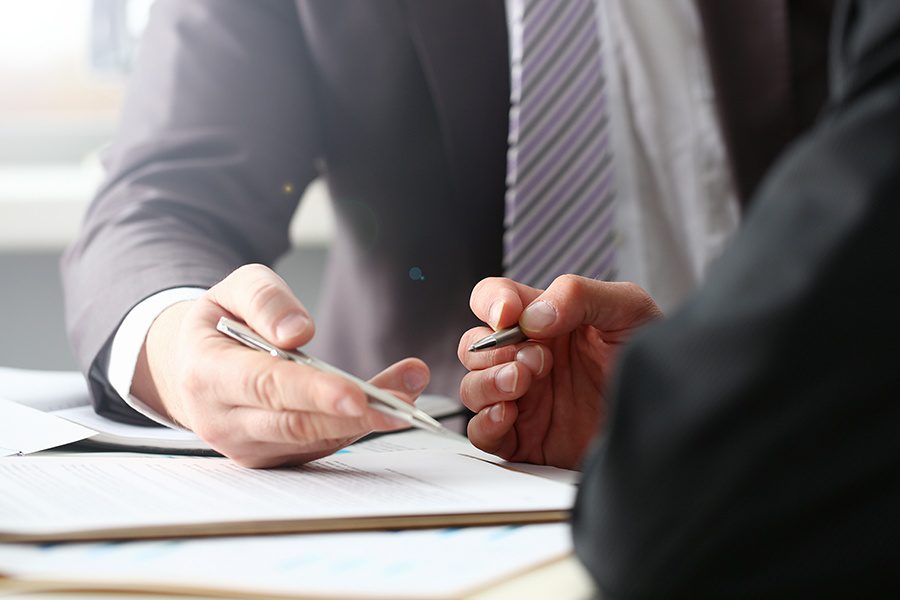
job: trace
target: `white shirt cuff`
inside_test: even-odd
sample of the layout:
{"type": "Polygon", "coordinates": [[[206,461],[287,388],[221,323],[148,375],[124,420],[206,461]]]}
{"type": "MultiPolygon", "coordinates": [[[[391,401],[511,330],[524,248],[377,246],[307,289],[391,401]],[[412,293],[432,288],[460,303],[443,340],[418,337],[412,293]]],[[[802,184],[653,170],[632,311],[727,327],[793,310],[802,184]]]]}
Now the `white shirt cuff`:
{"type": "Polygon", "coordinates": [[[180,287],[165,290],[148,297],[131,309],[115,333],[111,348],[107,376],[112,387],[131,408],[159,424],[175,429],[183,429],[171,420],[161,415],[130,393],[137,361],[148,332],[155,319],[167,308],[179,302],[198,299],[208,290],[202,288],[188,287],[180,287]]]}

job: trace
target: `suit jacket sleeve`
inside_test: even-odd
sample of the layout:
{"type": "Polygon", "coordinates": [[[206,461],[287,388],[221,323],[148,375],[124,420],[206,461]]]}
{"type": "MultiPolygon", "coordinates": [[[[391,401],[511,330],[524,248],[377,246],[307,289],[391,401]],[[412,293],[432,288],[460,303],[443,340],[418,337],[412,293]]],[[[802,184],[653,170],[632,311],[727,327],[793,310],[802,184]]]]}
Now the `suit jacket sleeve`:
{"type": "Polygon", "coordinates": [[[270,263],[288,248],[288,224],[300,193],[315,174],[315,162],[321,147],[312,70],[295,5],[289,0],[191,0],[161,0],[155,3],[126,99],[120,128],[105,159],[108,174],[85,218],[79,237],[64,255],[62,267],[69,334],[78,362],[89,375],[97,410],[121,419],[133,415],[106,382],[105,357],[112,334],[131,307],[156,292],[176,286],[210,286],[241,264],[252,262],[270,263]]]}
{"type": "Polygon", "coordinates": [[[713,270],[705,287],[671,318],[643,331],[623,354],[606,432],[588,458],[574,516],[576,550],[608,597],[756,597],[860,594],[870,588],[900,590],[900,443],[900,379],[897,348],[900,326],[900,2],[869,0],[841,5],[833,40],[830,106],[817,126],[786,153],[761,188],[742,234],[713,270]]]}

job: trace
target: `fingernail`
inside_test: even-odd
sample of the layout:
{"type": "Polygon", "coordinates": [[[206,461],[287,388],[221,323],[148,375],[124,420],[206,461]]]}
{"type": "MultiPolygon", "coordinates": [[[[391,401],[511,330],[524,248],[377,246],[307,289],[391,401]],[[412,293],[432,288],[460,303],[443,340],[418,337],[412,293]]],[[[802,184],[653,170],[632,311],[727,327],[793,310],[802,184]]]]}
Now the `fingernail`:
{"type": "Polygon", "coordinates": [[[276,326],[275,333],[279,340],[285,340],[295,337],[300,334],[308,327],[309,320],[303,313],[291,313],[278,322],[276,326]]]}
{"type": "Polygon", "coordinates": [[[505,366],[500,369],[495,376],[495,382],[498,389],[503,392],[508,393],[514,392],[516,387],[518,376],[518,367],[513,363],[505,366]]]}
{"type": "Polygon", "coordinates": [[[501,402],[491,407],[488,411],[488,415],[491,421],[495,423],[501,423],[503,420],[505,412],[505,403],[501,402]]]}
{"type": "Polygon", "coordinates": [[[539,301],[532,304],[525,309],[520,320],[521,327],[531,331],[539,331],[549,326],[556,320],[557,316],[555,309],[545,301],[539,301]]]}
{"type": "Polygon", "coordinates": [[[500,321],[505,303],[503,300],[499,300],[494,302],[491,306],[489,310],[489,325],[495,329],[499,328],[500,321]]]}
{"type": "Polygon", "coordinates": [[[408,369],[403,375],[404,386],[408,392],[417,392],[421,390],[426,386],[428,381],[425,373],[418,369],[408,369]]]}
{"type": "Polygon", "coordinates": [[[516,355],[516,361],[524,364],[530,371],[536,375],[542,372],[544,365],[544,352],[540,345],[533,344],[529,344],[520,349],[516,355]]]}
{"type": "Polygon", "coordinates": [[[362,416],[364,409],[354,398],[348,396],[339,399],[335,406],[336,410],[339,414],[351,417],[357,417],[362,416]]]}

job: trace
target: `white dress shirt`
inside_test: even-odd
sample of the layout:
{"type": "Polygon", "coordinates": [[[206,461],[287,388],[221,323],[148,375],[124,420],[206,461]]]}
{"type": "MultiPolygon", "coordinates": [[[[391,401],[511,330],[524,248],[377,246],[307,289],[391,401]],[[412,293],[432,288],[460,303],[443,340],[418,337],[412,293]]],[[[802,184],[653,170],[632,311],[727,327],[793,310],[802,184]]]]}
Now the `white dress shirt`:
{"type": "MultiPolygon", "coordinates": [[[[739,225],[740,212],[715,111],[715,99],[706,57],[700,20],[693,0],[597,0],[609,100],[619,246],[617,257],[619,279],[632,281],[644,287],[665,311],[676,305],[701,281],[709,264],[718,257],[739,225]]],[[[111,350],[108,375],[112,386],[131,407],[157,422],[172,427],[177,426],[154,411],[130,393],[137,358],[152,321],[170,305],[202,296],[203,288],[175,288],[147,298],[131,310],[115,334],[111,350]]],[[[510,23],[510,55],[520,50],[522,31],[510,23]]],[[[522,9],[522,0],[506,0],[508,16],[522,9]]],[[[512,72],[512,89],[518,89],[517,73],[512,72]]]]}
{"type": "Polygon", "coordinates": [[[181,287],[166,290],[150,296],[131,309],[119,327],[112,342],[108,367],[108,379],[112,387],[128,405],[138,412],[158,423],[173,428],[180,428],[177,424],[155,411],[131,393],[131,386],[140,351],[152,323],[165,309],[180,302],[197,299],[207,291],[203,288],[181,287]]]}
{"type": "Polygon", "coordinates": [[[739,226],[740,210],[716,113],[715,97],[706,56],[702,27],[694,0],[597,0],[606,54],[611,54],[608,67],[614,176],[617,188],[617,220],[621,241],[618,257],[619,279],[636,282],[647,290],[665,312],[671,309],[701,282],[709,264],[720,255],[739,226]]]}

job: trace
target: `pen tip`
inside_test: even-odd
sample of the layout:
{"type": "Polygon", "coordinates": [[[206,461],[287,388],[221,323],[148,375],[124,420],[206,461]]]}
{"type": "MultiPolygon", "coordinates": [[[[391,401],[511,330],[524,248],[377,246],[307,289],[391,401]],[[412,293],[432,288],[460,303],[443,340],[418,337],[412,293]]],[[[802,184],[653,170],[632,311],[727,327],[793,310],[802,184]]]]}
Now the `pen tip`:
{"type": "Polygon", "coordinates": [[[470,352],[475,352],[486,349],[486,348],[490,348],[496,345],[496,340],[490,337],[485,339],[477,341],[470,346],[469,349],[470,352]]]}

